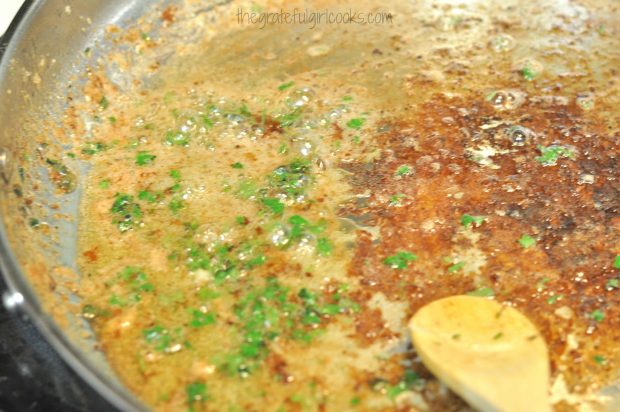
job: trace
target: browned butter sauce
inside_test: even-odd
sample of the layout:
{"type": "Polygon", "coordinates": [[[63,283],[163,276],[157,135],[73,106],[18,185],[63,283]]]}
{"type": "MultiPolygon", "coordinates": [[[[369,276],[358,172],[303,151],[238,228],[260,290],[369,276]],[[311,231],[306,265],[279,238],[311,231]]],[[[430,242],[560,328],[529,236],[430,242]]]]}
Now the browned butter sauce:
{"type": "Polygon", "coordinates": [[[428,373],[411,347],[405,323],[419,307],[440,297],[467,293],[488,296],[522,311],[539,327],[549,347],[552,364],[552,399],[556,411],[614,410],[611,387],[618,378],[620,326],[620,206],[619,201],[620,3],[564,0],[535,2],[451,1],[377,2],[237,3],[208,8],[200,1],[156,11],[127,32],[111,29],[118,44],[131,46],[108,56],[119,74],[109,77],[94,67],[80,110],[88,120],[87,141],[79,141],[78,156],[92,163],[82,198],[79,245],[83,313],[92,323],[107,358],[126,385],[154,410],[231,411],[461,411],[469,408],[428,373]],[[257,12],[293,11],[295,6],[312,11],[390,12],[392,21],[381,24],[259,25],[237,24],[238,7],[257,12]]]}

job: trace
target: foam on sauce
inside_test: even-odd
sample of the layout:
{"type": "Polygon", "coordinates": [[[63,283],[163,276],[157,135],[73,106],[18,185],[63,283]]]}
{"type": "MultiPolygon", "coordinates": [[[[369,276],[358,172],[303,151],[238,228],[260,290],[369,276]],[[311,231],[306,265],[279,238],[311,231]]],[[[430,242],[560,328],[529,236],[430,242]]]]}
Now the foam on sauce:
{"type": "Polygon", "coordinates": [[[393,25],[326,25],[313,30],[293,25],[269,25],[264,29],[233,24],[237,5],[223,6],[210,21],[192,2],[163,17],[167,23],[157,35],[123,38],[139,52],[129,66],[124,53],[112,54],[109,61],[120,62],[121,78],[110,78],[93,69],[84,107],[86,141],[77,141],[79,156],[92,164],[82,198],[79,236],[80,294],[107,358],[125,383],[155,410],[304,411],[388,410],[462,410],[467,407],[424,370],[402,327],[418,308],[434,299],[463,292],[488,295],[524,311],[542,331],[551,350],[556,410],[601,409],[599,391],[614,382],[616,375],[619,303],[618,270],[612,266],[620,244],[617,106],[620,102],[616,68],[620,62],[618,6],[602,2],[480,3],[359,3],[359,11],[384,10],[394,14],[393,25]],[[128,72],[135,81],[125,88],[118,87],[128,72]],[[582,185],[584,174],[595,176],[582,185]],[[564,351],[573,340],[580,345],[564,351]]]}

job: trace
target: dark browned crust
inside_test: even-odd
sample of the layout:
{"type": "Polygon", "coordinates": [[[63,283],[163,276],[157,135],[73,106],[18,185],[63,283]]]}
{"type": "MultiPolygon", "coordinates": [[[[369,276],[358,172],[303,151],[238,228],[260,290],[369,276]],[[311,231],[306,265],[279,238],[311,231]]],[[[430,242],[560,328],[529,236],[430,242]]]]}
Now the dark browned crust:
{"type": "MultiPolygon", "coordinates": [[[[350,181],[358,195],[371,190],[367,208],[351,203],[342,211],[342,215],[362,217],[366,225],[380,227],[380,241],[374,241],[368,232],[361,231],[349,273],[366,287],[357,296],[362,304],[377,292],[383,292],[389,299],[409,302],[408,317],[423,305],[441,297],[465,293],[483,285],[493,288],[499,301],[510,302],[524,312],[540,329],[549,345],[553,371],[564,373],[570,388],[579,392],[598,382],[603,368],[613,377],[613,365],[618,357],[617,343],[620,339],[620,291],[605,289],[606,282],[619,274],[611,265],[620,247],[620,178],[617,166],[620,136],[608,134],[603,120],[585,116],[579,106],[545,102],[528,102],[510,113],[496,111],[491,104],[479,96],[450,98],[438,95],[413,112],[409,118],[388,123],[390,131],[376,136],[376,142],[382,150],[381,158],[371,163],[341,165],[352,173],[350,181]],[[449,274],[444,259],[455,246],[470,247],[471,241],[457,233],[462,229],[460,217],[464,214],[488,216],[483,225],[470,229],[480,236],[476,246],[488,259],[479,277],[458,272],[449,274]],[[571,145],[578,153],[574,160],[562,159],[554,166],[544,166],[534,159],[540,155],[536,145],[548,146],[552,144],[571,145]],[[476,148],[480,143],[507,150],[512,153],[496,154],[492,159],[499,168],[491,169],[467,159],[465,148],[476,148]],[[405,270],[388,269],[382,261],[385,257],[403,249],[410,249],[420,258],[405,270]],[[507,130],[510,125],[524,126],[534,132],[523,146],[512,146],[507,130]],[[517,241],[523,233],[538,239],[536,247],[523,249],[517,241]],[[395,179],[395,171],[402,163],[412,166],[413,176],[395,179]],[[389,207],[384,199],[398,193],[406,195],[400,207],[389,207]],[[553,313],[560,306],[568,306],[575,314],[569,319],[564,319],[553,313]],[[567,352],[567,336],[572,330],[579,342],[579,348],[567,352]],[[485,130],[479,128],[492,120],[505,121],[505,125],[485,130]],[[608,360],[607,366],[597,365],[591,358],[602,353],[608,360]],[[602,323],[592,319],[591,312],[596,309],[606,313],[602,323]],[[593,184],[579,184],[584,174],[596,176],[593,184]],[[551,305],[547,300],[553,294],[563,294],[563,298],[551,305]],[[436,221],[431,231],[422,229],[423,221],[436,221]],[[462,198],[447,196],[461,191],[462,198]],[[539,282],[544,278],[549,279],[541,289],[539,282]]],[[[368,344],[387,337],[381,321],[366,311],[358,321],[358,338],[368,344]]]]}

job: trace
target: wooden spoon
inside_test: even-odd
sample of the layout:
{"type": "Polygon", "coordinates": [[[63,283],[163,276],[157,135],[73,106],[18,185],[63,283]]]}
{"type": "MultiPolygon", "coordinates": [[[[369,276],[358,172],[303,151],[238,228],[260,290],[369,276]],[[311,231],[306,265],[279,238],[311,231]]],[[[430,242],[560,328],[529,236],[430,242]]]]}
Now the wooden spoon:
{"type": "Polygon", "coordinates": [[[414,345],[423,362],[432,373],[478,411],[525,412],[544,412],[551,411],[549,399],[549,359],[545,341],[531,321],[517,310],[485,298],[469,296],[454,296],[435,301],[421,308],[412,318],[409,325],[414,345]]]}

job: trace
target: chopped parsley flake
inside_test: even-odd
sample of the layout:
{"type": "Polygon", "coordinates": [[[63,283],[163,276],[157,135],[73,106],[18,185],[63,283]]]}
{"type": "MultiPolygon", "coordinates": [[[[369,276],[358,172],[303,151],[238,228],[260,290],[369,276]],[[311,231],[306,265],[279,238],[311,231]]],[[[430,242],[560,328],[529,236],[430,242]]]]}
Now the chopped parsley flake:
{"type": "Polygon", "coordinates": [[[556,165],[558,160],[561,158],[565,158],[574,159],[575,155],[573,150],[562,146],[553,145],[546,147],[538,145],[538,150],[540,151],[541,155],[535,158],[536,161],[540,163],[544,166],[551,166],[556,165]]]}
{"type": "Polygon", "coordinates": [[[364,125],[365,121],[365,119],[363,118],[353,118],[347,122],[347,126],[352,129],[359,130],[364,125]]]}
{"type": "Polygon", "coordinates": [[[193,382],[186,386],[187,403],[189,408],[189,412],[194,412],[198,409],[194,408],[198,405],[203,405],[209,398],[206,384],[202,382],[193,382]]]}
{"type": "Polygon", "coordinates": [[[525,249],[529,248],[535,245],[536,243],[536,239],[531,236],[527,234],[523,234],[518,241],[521,246],[525,249]]]}
{"type": "Polygon", "coordinates": [[[465,263],[466,262],[458,262],[448,267],[448,272],[452,273],[460,270],[464,267],[465,263]]]}
{"type": "Polygon", "coordinates": [[[134,225],[139,223],[142,216],[142,211],[139,204],[135,203],[132,195],[117,193],[115,196],[115,200],[111,208],[111,212],[114,214],[113,223],[116,224],[121,232],[125,232],[131,229],[134,225]]]}
{"type": "Polygon", "coordinates": [[[179,180],[181,179],[181,175],[179,170],[173,169],[174,170],[170,170],[169,175],[171,177],[175,180],[179,180]]]}
{"type": "Polygon", "coordinates": [[[141,166],[142,166],[153,163],[153,162],[156,158],[156,156],[151,154],[146,151],[139,151],[136,156],[135,160],[135,164],[141,166]]]}
{"type": "Polygon", "coordinates": [[[607,362],[606,358],[604,356],[597,354],[598,355],[594,355],[593,358],[594,362],[598,364],[599,365],[605,365],[607,362]]]}
{"type": "Polygon", "coordinates": [[[177,197],[172,198],[170,202],[169,203],[169,209],[175,214],[185,207],[185,202],[182,198],[177,196],[177,197]]]}
{"type": "Polygon", "coordinates": [[[105,110],[106,109],[109,107],[109,102],[105,95],[99,101],[98,103],[101,108],[105,110]]]}
{"type": "Polygon", "coordinates": [[[404,376],[401,381],[400,381],[394,385],[387,386],[386,391],[387,396],[393,401],[402,393],[413,389],[422,383],[421,379],[417,373],[411,370],[406,370],[404,376]]]}
{"type": "Polygon", "coordinates": [[[201,328],[201,327],[214,324],[216,322],[216,318],[214,313],[210,312],[205,313],[199,310],[195,309],[190,309],[190,311],[192,318],[188,324],[193,328],[201,328]]]}
{"type": "Polygon", "coordinates": [[[285,196],[294,200],[304,195],[306,189],[311,182],[311,178],[309,174],[311,170],[310,162],[306,159],[301,158],[293,160],[290,164],[277,167],[268,177],[269,186],[272,193],[285,196]]]}
{"type": "Polygon", "coordinates": [[[290,112],[282,114],[276,117],[279,122],[281,127],[287,127],[291,126],[297,122],[301,116],[301,111],[298,107],[290,112]]]}
{"type": "Polygon", "coordinates": [[[321,238],[317,239],[317,243],[316,250],[317,248],[317,253],[322,256],[328,256],[332,253],[333,247],[329,239],[322,237],[324,238],[321,238]]]}
{"type": "Polygon", "coordinates": [[[495,295],[493,289],[492,289],[488,287],[482,287],[475,290],[466,293],[466,295],[470,296],[481,297],[492,297],[495,295]]]}
{"type": "Polygon", "coordinates": [[[166,144],[173,146],[188,146],[190,141],[188,134],[184,132],[177,132],[170,130],[165,133],[165,140],[166,144]]]}
{"type": "Polygon", "coordinates": [[[405,199],[407,197],[405,194],[399,193],[401,194],[396,194],[391,196],[389,200],[389,205],[392,206],[400,206],[401,202],[401,200],[405,199]]]}
{"type": "Polygon", "coordinates": [[[396,174],[398,176],[405,176],[410,175],[412,170],[410,166],[406,165],[402,165],[397,169],[396,174]]]}
{"type": "Polygon", "coordinates": [[[417,260],[417,256],[410,252],[406,251],[400,251],[395,254],[387,257],[383,261],[384,264],[394,269],[403,269],[407,268],[410,262],[417,260]]]}
{"type": "Polygon", "coordinates": [[[562,294],[559,294],[551,296],[547,299],[547,303],[550,304],[554,304],[559,300],[560,300],[565,296],[562,294]]]}
{"type": "Polygon", "coordinates": [[[239,162],[234,162],[236,163],[231,164],[231,167],[235,169],[243,169],[244,167],[244,165],[243,164],[239,162]]]}
{"type": "Polygon", "coordinates": [[[620,269],[620,254],[618,255],[616,255],[616,256],[613,263],[613,267],[616,269],[620,269]]]}
{"type": "Polygon", "coordinates": [[[461,223],[464,227],[468,227],[473,224],[477,227],[481,225],[484,222],[485,218],[484,216],[475,216],[467,214],[463,214],[461,218],[461,223]]]}
{"type": "Polygon", "coordinates": [[[143,330],[143,336],[147,343],[151,344],[155,349],[160,352],[164,352],[171,346],[172,342],[172,337],[167,329],[159,325],[152,326],[153,327],[143,330]]]}
{"type": "Polygon", "coordinates": [[[611,290],[620,288],[620,280],[616,278],[612,278],[614,279],[609,279],[606,283],[606,288],[607,290],[611,290]]]}
{"type": "Polygon", "coordinates": [[[592,311],[590,315],[590,316],[593,320],[597,322],[601,322],[604,320],[605,316],[605,315],[601,310],[597,309],[593,311],[592,311]]]}
{"type": "Polygon", "coordinates": [[[147,190],[142,190],[138,192],[138,199],[141,200],[151,203],[154,203],[158,201],[159,195],[155,193],[151,192],[147,190]]]}
{"type": "Polygon", "coordinates": [[[263,205],[273,213],[276,214],[282,214],[284,210],[285,206],[279,199],[275,198],[263,198],[262,201],[263,205]]]}
{"type": "Polygon", "coordinates": [[[238,188],[235,194],[242,199],[248,199],[256,195],[258,188],[255,181],[247,179],[245,179],[240,181],[238,188]]]}
{"type": "Polygon", "coordinates": [[[532,81],[537,77],[537,73],[528,65],[522,69],[521,73],[524,79],[528,81],[532,81]]]}
{"type": "Polygon", "coordinates": [[[89,142],[85,144],[81,150],[81,153],[88,155],[93,155],[98,153],[107,149],[108,147],[105,143],[101,142],[89,142]]]}
{"type": "Polygon", "coordinates": [[[287,89],[288,89],[294,85],[294,82],[292,81],[288,81],[290,82],[283,83],[278,86],[278,90],[283,91],[287,89]]]}

